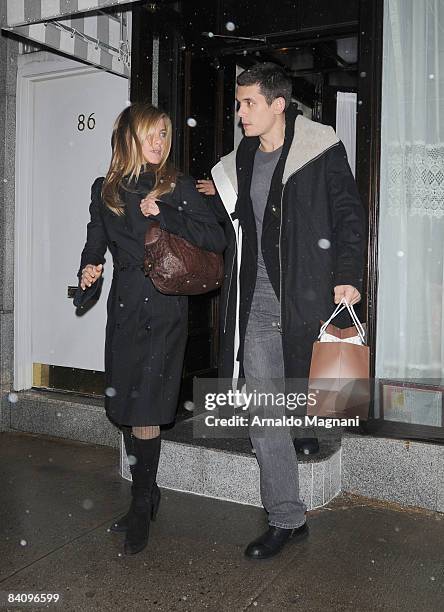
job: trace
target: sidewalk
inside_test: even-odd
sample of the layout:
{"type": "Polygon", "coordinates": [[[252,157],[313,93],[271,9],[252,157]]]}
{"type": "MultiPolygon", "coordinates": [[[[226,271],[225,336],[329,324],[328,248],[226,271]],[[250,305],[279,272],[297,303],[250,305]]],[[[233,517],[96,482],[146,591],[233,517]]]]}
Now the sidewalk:
{"type": "MultiPolygon", "coordinates": [[[[311,535],[305,542],[288,546],[278,558],[259,563],[243,558],[244,546],[266,527],[263,511],[257,508],[164,490],[158,518],[152,525],[149,545],[145,551],[133,557],[122,556],[123,536],[107,532],[108,525],[127,510],[131,486],[118,475],[118,451],[110,448],[27,434],[0,433],[0,591],[60,593],[60,602],[46,607],[57,610],[182,611],[300,610],[304,612],[383,611],[437,612],[444,609],[444,515],[401,508],[351,496],[342,496],[326,507],[309,513],[311,535]]],[[[30,606],[18,606],[3,609],[44,609],[30,606]]]]}

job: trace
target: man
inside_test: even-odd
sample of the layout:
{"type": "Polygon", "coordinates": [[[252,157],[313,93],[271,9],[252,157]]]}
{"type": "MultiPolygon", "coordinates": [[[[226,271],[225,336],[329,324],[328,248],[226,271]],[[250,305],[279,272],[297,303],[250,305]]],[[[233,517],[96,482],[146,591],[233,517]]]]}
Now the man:
{"type": "MultiPolygon", "coordinates": [[[[224,206],[223,213],[229,245],[226,252],[226,276],[221,295],[221,319],[219,375],[225,378],[245,378],[247,390],[274,391],[284,388],[284,380],[308,378],[313,340],[317,337],[321,320],[326,320],[334,308],[343,298],[352,305],[361,300],[365,245],[365,215],[347,159],[345,148],[331,127],[316,123],[302,116],[291,102],[292,82],[278,65],[266,63],[256,65],[240,74],[237,80],[238,113],[245,135],[238,148],[220,161],[212,170],[213,179],[224,206]]],[[[308,535],[304,505],[299,496],[297,459],[289,429],[263,426],[250,426],[250,436],[260,468],[261,499],[268,514],[269,530],[248,545],[244,554],[253,559],[263,559],[279,553],[287,542],[301,539],[308,535]]],[[[210,192],[211,184],[199,182],[200,190],[210,192]]],[[[260,405],[263,414],[267,416],[268,406],[260,405]]]]}

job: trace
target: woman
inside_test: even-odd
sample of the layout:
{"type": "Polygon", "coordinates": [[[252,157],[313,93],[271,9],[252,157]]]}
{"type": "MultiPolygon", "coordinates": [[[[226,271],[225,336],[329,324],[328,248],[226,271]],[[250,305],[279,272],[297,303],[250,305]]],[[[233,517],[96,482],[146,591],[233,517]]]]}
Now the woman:
{"type": "Polygon", "coordinates": [[[209,251],[222,252],[225,246],[224,234],[212,212],[196,189],[194,180],[179,173],[168,160],[172,136],[171,121],[167,115],[149,104],[133,104],[123,110],[115,122],[112,138],[112,158],[106,177],[97,178],[93,184],[86,244],[82,252],[78,287],[74,304],[81,307],[95,295],[102,282],[105,252],[108,247],[113,257],[113,280],[108,298],[105,352],[105,407],[109,418],[122,430],[132,475],[132,502],[128,514],[111,526],[111,531],[124,531],[126,535],[124,550],[128,555],[139,552],[147,545],[150,518],[155,518],[161,495],[155,481],[160,451],[160,425],[172,422],[175,418],[187,333],[187,297],[165,295],[158,292],[143,271],[144,237],[146,230],[153,219],[160,221],[161,227],[209,251]]]}

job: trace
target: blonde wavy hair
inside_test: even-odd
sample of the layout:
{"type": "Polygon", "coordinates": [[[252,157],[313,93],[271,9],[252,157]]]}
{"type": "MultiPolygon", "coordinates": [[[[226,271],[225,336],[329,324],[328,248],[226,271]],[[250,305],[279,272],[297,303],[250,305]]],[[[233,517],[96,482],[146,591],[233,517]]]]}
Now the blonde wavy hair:
{"type": "Polygon", "coordinates": [[[141,172],[153,171],[155,178],[155,184],[149,195],[157,198],[166,193],[171,192],[174,188],[178,172],[168,160],[172,139],[172,125],[170,117],[164,112],[149,103],[134,103],[123,110],[119,115],[114,123],[111,142],[112,148],[112,157],[109,168],[102,186],[102,196],[104,204],[114,213],[118,215],[125,215],[125,205],[119,194],[119,190],[133,191],[129,184],[133,179],[137,181],[141,172]],[[153,137],[156,127],[163,118],[165,123],[166,131],[165,149],[160,163],[155,165],[146,162],[142,152],[142,145],[144,141],[153,137]]]}

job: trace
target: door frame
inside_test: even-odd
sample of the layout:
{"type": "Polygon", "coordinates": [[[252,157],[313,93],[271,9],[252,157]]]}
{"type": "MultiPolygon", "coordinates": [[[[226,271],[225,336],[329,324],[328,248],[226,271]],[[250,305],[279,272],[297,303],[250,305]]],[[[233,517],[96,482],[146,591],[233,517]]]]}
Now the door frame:
{"type": "Polygon", "coordinates": [[[14,355],[13,390],[31,389],[33,382],[32,339],[32,269],[29,265],[32,255],[32,218],[33,208],[31,191],[33,167],[34,103],[35,86],[37,82],[73,75],[82,75],[100,71],[100,69],[45,51],[41,51],[18,56],[16,107],[15,191],[14,256],[14,355]]]}

